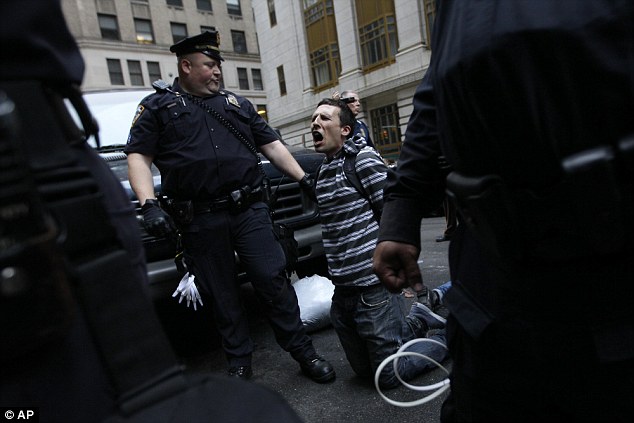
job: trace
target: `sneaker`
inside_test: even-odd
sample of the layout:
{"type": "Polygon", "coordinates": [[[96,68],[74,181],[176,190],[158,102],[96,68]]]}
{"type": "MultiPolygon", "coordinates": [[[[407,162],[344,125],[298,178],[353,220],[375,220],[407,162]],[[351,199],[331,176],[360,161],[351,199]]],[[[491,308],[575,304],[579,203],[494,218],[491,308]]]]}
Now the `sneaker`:
{"type": "Polygon", "coordinates": [[[427,306],[432,310],[436,310],[441,304],[441,300],[442,296],[441,292],[437,289],[433,289],[428,291],[427,306]]]}
{"type": "Polygon", "coordinates": [[[423,284],[423,287],[421,291],[417,291],[416,294],[418,303],[419,302],[425,304],[427,304],[429,294],[429,290],[427,286],[423,284]]]}
{"type": "Polygon", "coordinates": [[[410,313],[410,315],[417,318],[427,326],[427,330],[434,329],[440,329],[444,328],[446,323],[446,319],[439,315],[435,313],[425,305],[419,302],[415,302],[412,306],[410,313]]]}

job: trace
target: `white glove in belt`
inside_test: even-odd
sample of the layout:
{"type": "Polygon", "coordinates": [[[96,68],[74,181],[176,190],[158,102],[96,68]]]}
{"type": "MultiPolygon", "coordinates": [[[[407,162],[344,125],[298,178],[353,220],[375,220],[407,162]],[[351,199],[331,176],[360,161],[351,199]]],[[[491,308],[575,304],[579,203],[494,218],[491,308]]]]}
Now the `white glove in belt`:
{"type": "Polygon", "coordinates": [[[203,304],[201,298],[194,281],[195,277],[188,272],[183,276],[177,288],[174,292],[172,296],[175,297],[180,294],[179,303],[181,303],[183,299],[187,299],[187,308],[192,302],[194,310],[197,310],[197,303],[200,303],[201,307],[203,304]]]}

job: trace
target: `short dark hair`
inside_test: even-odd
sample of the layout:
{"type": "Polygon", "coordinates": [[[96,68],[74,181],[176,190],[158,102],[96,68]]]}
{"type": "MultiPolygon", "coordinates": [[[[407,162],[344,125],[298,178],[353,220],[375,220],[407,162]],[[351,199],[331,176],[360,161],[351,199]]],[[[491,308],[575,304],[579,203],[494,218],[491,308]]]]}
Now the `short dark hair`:
{"type": "Polygon", "coordinates": [[[354,115],[346,103],[340,100],[336,99],[328,98],[324,98],[318,103],[317,107],[324,105],[328,105],[335,106],[339,108],[339,116],[341,127],[345,126],[349,126],[353,131],[355,126],[355,119],[354,115]]]}

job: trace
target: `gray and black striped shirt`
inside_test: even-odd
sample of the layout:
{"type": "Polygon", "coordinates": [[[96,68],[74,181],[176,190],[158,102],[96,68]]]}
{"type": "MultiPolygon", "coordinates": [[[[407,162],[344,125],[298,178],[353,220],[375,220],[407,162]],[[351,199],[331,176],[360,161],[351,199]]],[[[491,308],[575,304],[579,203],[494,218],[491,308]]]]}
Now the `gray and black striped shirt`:
{"type": "Polygon", "coordinates": [[[341,151],[330,161],[324,161],[317,178],[316,193],[318,199],[324,247],[333,284],[343,286],[364,286],[376,284],[378,280],[372,271],[372,260],[378,233],[378,223],[375,219],[372,208],[364,196],[348,181],[343,168],[344,154],[356,154],[356,172],[370,200],[381,209],[383,205],[383,188],[386,181],[387,167],[377,152],[372,148],[366,146],[365,139],[358,137],[346,140],[341,151]]]}

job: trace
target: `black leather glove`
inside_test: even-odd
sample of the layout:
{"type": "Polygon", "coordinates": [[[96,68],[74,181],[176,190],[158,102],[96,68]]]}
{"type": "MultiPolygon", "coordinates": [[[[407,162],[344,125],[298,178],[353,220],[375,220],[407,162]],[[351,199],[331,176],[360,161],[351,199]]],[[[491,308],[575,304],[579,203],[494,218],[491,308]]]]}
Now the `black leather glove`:
{"type": "Polygon", "coordinates": [[[149,234],[156,237],[170,237],[174,235],[176,231],[176,228],[171,217],[161,208],[157,200],[148,199],[141,208],[144,220],[144,227],[149,234]]]}
{"type": "Polygon", "coordinates": [[[306,173],[304,176],[299,182],[301,188],[304,192],[313,202],[317,203],[317,199],[316,197],[314,183],[313,179],[308,176],[306,173]]]}

